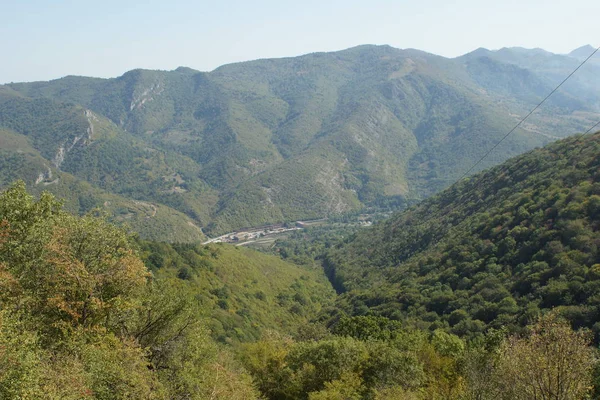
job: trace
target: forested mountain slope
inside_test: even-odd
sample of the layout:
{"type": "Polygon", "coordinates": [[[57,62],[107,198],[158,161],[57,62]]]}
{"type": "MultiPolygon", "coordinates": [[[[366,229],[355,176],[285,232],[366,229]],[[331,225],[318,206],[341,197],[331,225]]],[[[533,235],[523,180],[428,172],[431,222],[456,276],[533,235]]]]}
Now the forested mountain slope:
{"type": "Polygon", "coordinates": [[[395,217],[386,235],[367,231],[330,256],[328,268],[337,256],[355,257],[366,249],[368,257],[380,271],[367,276],[348,265],[348,286],[369,289],[341,294],[339,307],[362,315],[347,316],[328,306],[333,293],[321,270],[289,264],[274,257],[223,244],[209,246],[141,241],[96,216],[70,216],[48,192],[36,201],[20,182],[0,194],[0,397],[40,399],[205,398],[317,400],[322,399],[530,399],[532,390],[550,394],[557,383],[566,384],[565,399],[579,399],[597,393],[597,353],[586,330],[575,331],[560,319],[560,313],[578,326],[594,321],[598,259],[598,161],[600,134],[587,137],[575,137],[536,151],[466,181],[419,206],[411,218],[395,217]],[[505,259],[525,258],[542,241],[548,242],[534,256],[535,264],[524,260],[513,270],[522,272],[516,289],[523,297],[511,302],[501,284],[512,278],[505,259]],[[489,325],[514,327],[513,322],[536,322],[513,337],[501,329],[484,332],[481,309],[472,315],[473,305],[485,307],[485,312],[502,312],[489,325]],[[446,302],[465,308],[453,310],[446,319],[463,338],[444,332],[446,316],[418,307],[418,292],[437,295],[423,307],[440,307],[446,302]],[[538,319],[540,302],[526,293],[526,287],[541,289],[552,300],[566,303],[538,319]],[[402,276],[388,273],[412,242],[414,270],[402,276]],[[417,314],[404,318],[402,304],[381,303],[387,299],[410,300],[417,314]],[[438,235],[449,233],[435,249],[428,228],[438,235]],[[528,238],[526,251],[512,238],[528,238]],[[389,249],[384,244],[391,235],[398,238],[389,249]],[[438,257],[454,258],[454,263],[437,263],[438,257]],[[394,310],[389,319],[374,314],[394,310]],[[466,289],[479,290],[471,298],[466,289]],[[538,389],[540,378],[549,384],[538,389]],[[391,285],[381,284],[388,275],[391,285]],[[491,214],[480,216],[483,207],[491,214]],[[489,243],[479,239],[486,233],[489,243]],[[538,284],[547,278],[546,288],[538,284]]]}
{"type": "MultiPolygon", "coordinates": [[[[0,125],[3,137],[12,135],[19,145],[1,150],[3,184],[20,176],[33,188],[43,186],[49,190],[62,191],[60,174],[67,173],[105,193],[157,206],[170,216],[162,221],[168,233],[184,227],[182,233],[164,239],[192,241],[201,234],[195,226],[211,234],[271,222],[311,218],[353,210],[394,195],[400,203],[434,194],[459,176],[560,81],[556,77],[579,61],[578,54],[551,58],[556,70],[551,73],[528,61],[538,50],[512,50],[514,57],[500,57],[504,52],[477,51],[454,60],[414,50],[402,50],[384,46],[361,46],[343,51],[231,64],[207,73],[185,68],[169,71],[133,70],[114,80],[70,76],[49,82],[19,83],[0,86],[0,125]],[[36,151],[38,163],[17,171],[7,166],[36,151]]],[[[533,147],[588,128],[600,117],[598,91],[583,89],[583,83],[594,78],[597,65],[590,63],[579,77],[578,91],[566,86],[480,166],[488,167],[533,147]]],[[[94,194],[86,203],[101,205],[107,201],[94,194]]],[[[77,208],[78,197],[68,198],[69,207],[77,208]]],[[[156,239],[147,227],[141,234],[156,239]]]]}
{"type": "Polygon", "coordinates": [[[71,212],[83,214],[97,207],[105,209],[115,221],[126,223],[146,238],[174,241],[197,241],[205,238],[194,217],[194,213],[182,207],[183,212],[175,209],[153,201],[159,196],[169,196],[166,192],[174,186],[165,177],[173,178],[174,173],[164,160],[167,155],[150,148],[121,130],[108,120],[79,106],[42,99],[29,99],[0,90],[0,186],[5,187],[18,179],[26,181],[32,192],[39,194],[44,190],[50,190],[65,202],[66,208],[71,212]]]}
{"type": "Polygon", "coordinates": [[[361,231],[345,244],[329,253],[326,263],[329,275],[341,294],[338,305],[349,313],[382,315],[424,328],[444,328],[462,336],[484,331],[488,327],[508,327],[516,329],[536,319],[541,310],[556,309],[577,327],[586,326],[600,333],[600,250],[600,133],[571,137],[512,159],[501,165],[459,182],[437,195],[371,229],[361,231]]]}
{"type": "Polygon", "coordinates": [[[131,237],[102,219],[90,216],[76,217],[61,210],[60,203],[47,193],[37,201],[25,191],[24,185],[18,184],[0,194],[0,399],[124,399],[207,398],[216,393],[223,397],[245,400],[259,397],[248,376],[234,359],[230,351],[219,346],[211,340],[197,295],[184,280],[166,278],[155,279],[144,265],[131,237]]]}
{"type": "Polygon", "coordinates": [[[266,333],[292,334],[332,300],[335,293],[320,269],[306,269],[271,256],[227,245],[176,245],[138,240],[121,229],[96,216],[77,217],[66,212],[52,195],[44,193],[38,201],[26,191],[21,181],[0,194],[0,399],[194,399],[223,398],[243,400],[260,398],[252,380],[233,354],[240,342],[254,341],[266,333]]]}

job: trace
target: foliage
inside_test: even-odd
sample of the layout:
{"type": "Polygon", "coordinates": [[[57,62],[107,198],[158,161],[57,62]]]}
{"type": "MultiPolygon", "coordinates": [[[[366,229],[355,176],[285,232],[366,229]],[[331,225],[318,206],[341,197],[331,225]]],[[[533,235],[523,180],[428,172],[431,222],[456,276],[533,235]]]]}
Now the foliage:
{"type": "Polygon", "coordinates": [[[429,200],[370,229],[359,231],[344,243],[329,251],[323,263],[337,290],[343,293],[336,304],[350,315],[378,315],[401,321],[403,325],[435,330],[440,329],[470,338],[478,337],[488,328],[506,327],[515,332],[532,323],[546,310],[554,308],[575,327],[588,327],[597,330],[599,275],[595,272],[600,261],[598,197],[600,193],[598,154],[600,150],[600,134],[570,138],[511,160],[502,165],[463,181],[429,200]]]}
{"type": "Polygon", "coordinates": [[[244,345],[241,350],[241,357],[244,364],[253,376],[261,392],[269,399],[330,399],[347,398],[366,399],[377,398],[385,393],[424,393],[425,398],[433,398],[443,388],[457,394],[463,389],[455,382],[447,382],[444,387],[437,364],[447,365],[447,373],[459,376],[458,361],[460,355],[445,356],[437,352],[429,338],[419,332],[401,330],[393,339],[381,340],[369,339],[361,340],[351,337],[334,335],[315,340],[297,341],[278,335],[270,335],[255,343],[244,345]]]}
{"type": "Polygon", "coordinates": [[[211,333],[216,340],[225,343],[250,341],[258,339],[264,329],[271,329],[287,332],[294,332],[298,326],[302,325],[332,303],[334,293],[322,271],[315,266],[298,266],[285,262],[278,258],[241,247],[219,244],[203,245],[142,242],[143,257],[148,267],[154,271],[158,277],[176,278],[186,284],[189,290],[196,294],[200,308],[211,317],[210,324],[211,333]]]}
{"type": "MultiPolygon", "coordinates": [[[[495,299],[506,313],[526,316],[534,325],[507,336],[508,329],[484,331],[467,305],[444,313],[455,292],[444,287],[451,277],[442,269],[429,269],[423,259],[442,257],[458,261],[440,265],[460,265],[471,249],[481,255],[493,255],[498,266],[524,254],[511,231],[528,226],[533,209],[510,202],[520,196],[487,198],[481,195],[476,203],[446,192],[413,210],[436,211],[450,237],[437,237],[442,254],[428,252],[431,239],[419,235],[418,225],[400,231],[418,242],[417,262],[399,252],[398,241],[381,253],[369,253],[371,263],[392,259],[421,267],[422,275],[409,269],[413,283],[403,280],[403,298],[384,292],[389,288],[374,274],[363,274],[364,283],[352,276],[352,269],[336,269],[341,255],[361,251],[362,230],[345,242],[282,247],[309,259],[328,250],[325,266],[336,276],[344,290],[336,309],[328,305],[334,293],[316,264],[295,265],[255,251],[227,245],[172,244],[138,240],[96,216],[73,217],[47,192],[35,201],[21,181],[0,195],[0,396],[8,398],[93,399],[202,399],[206,398],[315,400],[338,399],[578,399],[591,394],[597,361],[589,330],[572,330],[574,307],[559,307],[541,319],[535,316],[538,309],[513,299],[510,290],[488,276],[473,285],[482,299],[495,299]],[[407,314],[390,313],[389,299],[410,299],[418,285],[430,299],[421,320],[407,317],[412,309],[399,309],[407,314]],[[499,244],[492,250],[480,247],[472,230],[462,233],[463,223],[475,232],[495,232],[499,244]],[[459,212],[475,211],[484,202],[486,216],[473,212],[461,220],[459,212]],[[374,285],[361,294],[361,285],[374,285]],[[456,242],[470,247],[457,250],[456,242]],[[296,331],[295,340],[284,334],[296,331]],[[227,349],[216,341],[234,345],[227,349]]],[[[595,249],[581,234],[594,240],[597,213],[593,190],[597,173],[598,135],[585,138],[574,138],[542,151],[561,167],[558,173],[553,165],[535,170],[522,168],[537,156],[535,152],[505,165],[504,180],[517,171],[524,174],[515,184],[527,187],[539,179],[536,195],[528,194],[533,204],[547,192],[543,182],[558,179],[566,193],[551,193],[553,201],[572,200],[546,212],[541,251],[558,259],[545,258],[547,264],[565,273],[578,265],[564,261],[574,256],[585,266],[588,258],[597,264],[595,249]],[[561,155],[571,161],[561,165],[561,155]]],[[[415,217],[402,213],[365,234],[381,246],[380,231],[415,217]]],[[[485,191],[496,171],[492,171],[461,185],[485,191]]],[[[583,269],[593,284],[595,263],[583,269]]],[[[376,273],[390,273],[384,265],[376,273]]],[[[470,288],[464,280],[456,287],[470,288]]],[[[523,287],[519,281],[511,289],[523,287]]]]}
{"type": "Polygon", "coordinates": [[[592,388],[592,371],[596,362],[597,354],[589,345],[591,344],[589,332],[582,331],[573,332],[567,324],[556,320],[556,316],[550,316],[542,319],[532,328],[532,332],[525,338],[512,337],[507,340],[500,349],[499,376],[504,391],[503,398],[510,399],[551,399],[564,400],[585,398],[592,388]]]}
{"type": "Polygon", "coordinates": [[[592,389],[593,370],[597,364],[597,351],[591,347],[591,336],[587,330],[573,331],[565,321],[557,317],[555,312],[539,319],[523,336],[512,335],[504,338],[497,331],[490,334],[483,346],[473,347],[463,363],[468,385],[468,399],[576,399],[588,398],[592,389]]]}
{"type": "Polygon", "coordinates": [[[140,259],[131,236],[100,218],[91,216],[75,217],[63,211],[60,204],[49,193],[43,193],[38,201],[25,191],[25,185],[21,181],[0,195],[0,397],[10,399],[151,399],[174,398],[203,399],[212,396],[245,399],[257,398],[256,393],[248,377],[227,352],[209,338],[204,320],[198,311],[194,293],[176,280],[166,279],[155,281],[140,259]]]}
{"type": "Polygon", "coordinates": [[[554,313],[540,319],[522,335],[506,335],[506,331],[491,331],[479,340],[466,343],[456,336],[438,330],[429,335],[421,331],[402,329],[397,331],[396,337],[380,340],[371,338],[360,340],[351,337],[334,335],[308,341],[295,341],[279,334],[269,333],[257,342],[243,345],[240,351],[242,361],[253,377],[262,394],[269,399],[463,399],[467,400],[504,399],[586,399],[592,388],[592,373],[597,364],[597,351],[592,348],[588,331],[575,331],[554,313]]]}
{"type": "Polygon", "coordinates": [[[40,357],[40,350],[38,346],[38,339],[35,333],[23,330],[22,324],[3,309],[0,313],[0,397],[5,399],[18,398],[30,398],[40,397],[42,393],[39,387],[42,376],[42,367],[40,357]]]}
{"type": "Polygon", "coordinates": [[[394,338],[402,325],[397,321],[390,320],[384,317],[364,316],[360,316],[352,317],[342,316],[335,325],[332,330],[333,333],[340,336],[349,336],[361,340],[388,340],[394,338]]]}

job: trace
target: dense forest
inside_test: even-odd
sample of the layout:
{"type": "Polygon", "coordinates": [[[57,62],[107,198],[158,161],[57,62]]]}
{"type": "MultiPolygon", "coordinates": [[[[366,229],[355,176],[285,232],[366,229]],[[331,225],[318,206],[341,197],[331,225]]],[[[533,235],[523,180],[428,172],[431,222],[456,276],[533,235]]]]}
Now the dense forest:
{"type": "Polygon", "coordinates": [[[367,231],[361,231],[326,254],[325,267],[340,296],[337,306],[353,315],[372,314],[392,318],[417,327],[431,330],[440,329],[462,336],[478,336],[492,328],[508,327],[512,332],[534,322],[541,312],[553,309],[577,327],[593,328],[597,339],[600,332],[599,318],[600,274],[600,134],[572,137],[533,151],[468,179],[367,231]]]}
{"type": "Polygon", "coordinates": [[[144,240],[110,223],[99,208],[80,216],[67,212],[52,194],[44,193],[37,198],[29,194],[21,181],[0,194],[0,399],[156,399],[415,400],[570,399],[600,398],[600,369],[597,363],[597,305],[600,198],[600,134],[573,137],[516,158],[459,183],[436,196],[369,228],[335,229],[320,227],[300,232],[274,245],[279,257],[225,244],[174,244],[144,240]]]}

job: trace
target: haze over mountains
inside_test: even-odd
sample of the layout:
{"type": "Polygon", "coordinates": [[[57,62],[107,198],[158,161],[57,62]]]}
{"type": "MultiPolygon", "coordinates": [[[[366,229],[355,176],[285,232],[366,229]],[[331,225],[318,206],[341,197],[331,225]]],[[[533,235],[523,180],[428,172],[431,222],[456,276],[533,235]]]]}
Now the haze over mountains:
{"type": "MultiPolygon", "coordinates": [[[[19,83],[0,86],[0,186],[21,177],[35,191],[47,189],[65,198],[69,210],[83,213],[97,206],[106,208],[117,221],[125,221],[147,238],[174,241],[194,241],[203,237],[202,231],[214,234],[237,228],[287,220],[316,218],[389,202],[401,204],[437,193],[460,176],[579,64],[592,51],[584,46],[564,56],[537,49],[508,48],[495,51],[480,49],[453,60],[419,51],[367,45],[331,53],[317,53],[291,58],[263,60],[226,65],[207,73],[181,67],[173,71],[133,70],[114,80],[71,76],[49,82],[19,83]]],[[[585,131],[600,119],[600,62],[592,59],[539,110],[477,168],[483,169],[532,148],[570,134],[585,131]]]]}

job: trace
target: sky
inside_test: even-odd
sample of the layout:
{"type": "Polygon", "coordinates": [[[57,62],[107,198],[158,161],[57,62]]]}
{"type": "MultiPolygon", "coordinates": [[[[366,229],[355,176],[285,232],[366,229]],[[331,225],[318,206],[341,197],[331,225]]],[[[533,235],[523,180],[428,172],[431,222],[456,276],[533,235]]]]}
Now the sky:
{"type": "Polygon", "coordinates": [[[0,0],[0,83],[56,79],[68,75],[115,77],[135,68],[171,70],[183,66],[208,72],[223,64],[256,59],[295,56],[312,52],[340,50],[362,44],[386,44],[399,48],[415,48],[448,57],[456,57],[480,47],[491,49],[515,46],[531,48],[539,47],[557,53],[566,53],[585,44],[600,45],[600,0],[557,1],[553,0],[428,0],[410,1],[296,0],[196,1],[174,0],[163,1],[113,0],[94,1],[28,0],[0,0]]]}

